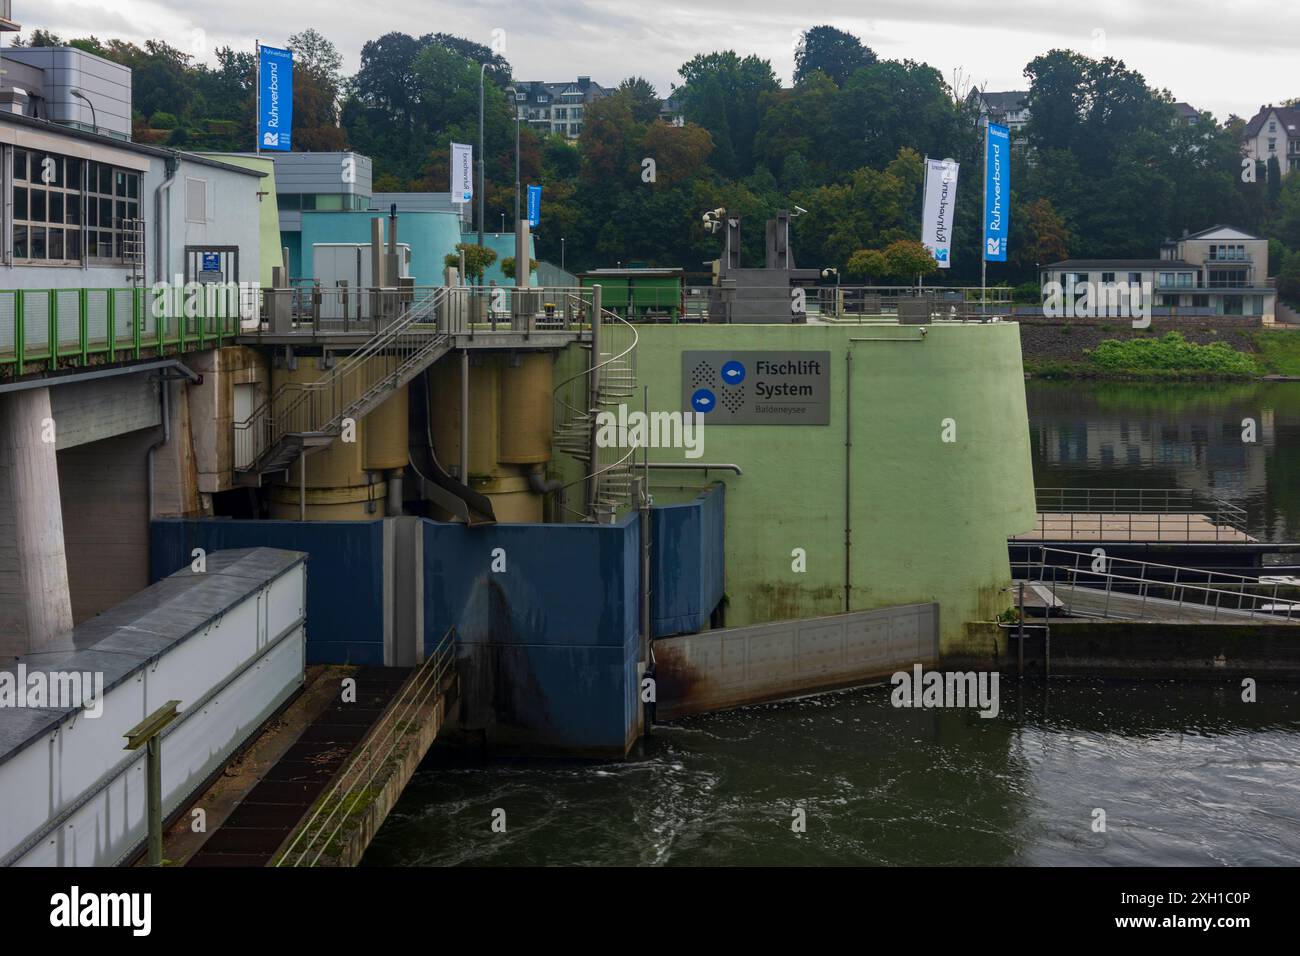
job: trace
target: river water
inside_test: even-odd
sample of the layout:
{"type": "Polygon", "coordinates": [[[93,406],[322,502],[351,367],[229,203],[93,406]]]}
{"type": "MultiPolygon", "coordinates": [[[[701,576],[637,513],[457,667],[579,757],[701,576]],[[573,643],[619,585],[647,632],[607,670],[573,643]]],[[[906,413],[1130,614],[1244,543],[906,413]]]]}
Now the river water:
{"type": "MultiPolygon", "coordinates": [[[[1080,681],[1021,687],[1010,676],[1000,684],[1001,713],[990,719],[971,711],[895,709],[884,686],[691,718],[660,728],[625,762],[471,761],[435,752],[419,771],[366,856],[366,865],[665,864],[669,865],[852,864],[1295,865],[1300,862],[1300,686],[1260,684],[1256,703],[1245,703],[1232,685],[1080,681]],[[496,810],[504,811],[505,833],[493,831],[496,810]],[[795,833],[796,811],[802,811],[805,832],[795,833]]],[[[1042,487],[1185,488],[1226,498],[1247,508],[1252,533],[1278,540],[1300,539],[1300,384],[1130,386],[1113,383],[1031,383],[1027,386],[1036,484],[1042,487]],[[1256,442],[1242,442],[1243,419],[1254,420],[1256,442]]]]}

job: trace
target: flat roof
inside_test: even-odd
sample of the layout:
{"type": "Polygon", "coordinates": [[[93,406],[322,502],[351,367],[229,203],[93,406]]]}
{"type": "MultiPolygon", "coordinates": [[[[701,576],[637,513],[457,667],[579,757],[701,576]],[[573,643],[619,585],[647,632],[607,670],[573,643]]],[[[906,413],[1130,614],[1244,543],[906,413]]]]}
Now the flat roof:
{"type": "Polygon", "coordinates": [[[605,268],[590,270],[579,275],[583,276],[667,276],[683,274],[684,270],[678,267],[636,267],[634,268],[605,268]]]}
{"type": "MultiPolygon", "coordinates": [[[[210,623],[269,583],[308,558],[304,552],[259,547],[214,552],[208,555],[206,573],[195,574],[186,566],[106,611],[81,623],[59,641],[56,649],[25,655],[0,670],[16,674],[18,664],[23,664],[28,675],[37,672],[90,672],[103,674],[105,694],[170,649],[207,628],[210,623]]],[[[21,708],[0,708],[0,764],[32,740],[73,715],[80,707],[21,708]]]]}
{"type": "Polygon", "coordinates": [[[1042,266],[1042,270],[1065,270],[1076,269],[1089,271],[1106,270],[1123,270],[1200,269],[1199,265],[1180,260],[1152,259],[1069,259],[1042,266]]]}
{"type": "Polygon", "coordinates": [[[192,162],[263,179],[268,173],[220,161],[201,154],[147,145],[18,114],[0,112],[0,122],[31,128],[46,133],[98,144],[122,150],[161,158],[176,157],[188,162],[192,162]]]}

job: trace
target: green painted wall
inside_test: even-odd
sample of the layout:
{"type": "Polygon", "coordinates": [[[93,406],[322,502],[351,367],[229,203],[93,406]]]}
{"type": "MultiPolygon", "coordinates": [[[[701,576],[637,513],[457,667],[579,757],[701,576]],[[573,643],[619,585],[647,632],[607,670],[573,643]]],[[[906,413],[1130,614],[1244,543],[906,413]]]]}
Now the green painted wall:
{"type": "MultiPolygon", "coordinates": [[[[831,351],[831,425],[705,426],[703,460],[740,464],[743,476],[711,471],[708,479],[726,482],[726,622],[735,625],[836,613],[845,610],[845,530],[846,420],[849,374],[845,357],[851,353],[850,608],[861,609],[934,600],[940,602],[943,651],[960,650],[965,621],[988,619],[1012,605],[1006,537],[1032,528],[1035,518],[1032,471],[1018,325],[933,325],[919,342],[917,327],[862,327],[763,325],[639,325],[638,380],[647,386],[650,410],[680,410],[681,351],[695,349],[831,351]],[[806,550],[807,572],[792,571],[792,549],[806,550]],[[943,419],[955,420],[956,442],[942,442],[943,419]],[[853,342],[853,337],[892,340],[853,342]]],[[[656,500],[674,500],[706,482],[701,472],[651,472],[656,500]]],[[[571,347],[561,358],[555,381],[580,368],[586,355],[571,347]]],[[[685,460],[682,450],[650,449],[651,460],[685,460]]],[[[577,465],[567,459],[555,462],[555,473],[575,478],[577,465]]]]}
{"type": "Polygon", "coordinates": [[[272,159],[225,153],[202,154],[229,164],[263,172],[267,174],[261,181],[260,191],[266,194],[260,197],[259,220],[259,240],[260,250],[258,280],[263,287],[272,287],[271,269],[280,264],[282,245],[280,232],[274,163],[272,159]]]}

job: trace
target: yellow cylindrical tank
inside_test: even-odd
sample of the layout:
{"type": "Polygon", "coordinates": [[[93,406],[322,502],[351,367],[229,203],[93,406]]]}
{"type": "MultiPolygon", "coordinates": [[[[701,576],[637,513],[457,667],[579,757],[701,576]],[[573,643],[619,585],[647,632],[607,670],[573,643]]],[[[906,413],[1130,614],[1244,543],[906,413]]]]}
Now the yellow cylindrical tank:
{"type": "MultiPolygon", "coordinates": [[[[305,516],[307,520],[356,520],[377,519],[384,516],[387,487],[383,471],[402,467],[406,464],[407,420],[407,390],[402,388],[355,425],[352,442],[338,438],[327,447],[306,456],[305,494],[305,516]]],[[[304,512],[300,506],[301,464],[296,461],[269,491],[270,516],[282,519],[298,519],[304,512]]],[[[328,373],[318,358],[299,356],[295,369],[272,369],[272,388],[277,391],[283,383],[310,383],[328,373]]],[[[361,376],[356,376],[341,396],[343,403],[355,398],[362,388],[361,376]]],[[[292,401],[290,390],[285,400],[292,401]]]]}
{"type": "MultiPolygon", "coordinates": [[[[498,403],[499,391],[498,381],[500,365],[497,355],[485,355],[481,364],[471,366],[469,374],[470,439],[469,446],[469,475],[483,478],[493,474],[498,460],[497,447],[499,411],[498,403]]],[[[459,355],[454,355],[436,364],[430,372],[429,412],[436,449],[441,465],[453,472],[460,459],[460,420],[461,392],[459,355]]]]}
{"type": "Polygon", "coordinates": [[[364,467],[369,470],[389,470],[404,468],[408,461],[408,422],[409,412],[407,387],[403,386],[377,408],[370,412],[359,426],[364,435],[364,467]]]}
{"type": "Polygon", "coordinates": [[[549,352],[523,354],[517,366],[506,363],[500,372],[500,420],[499,461],[508,464],[535,464],[547,462],[551,459],[553,358],[549,352]]]}

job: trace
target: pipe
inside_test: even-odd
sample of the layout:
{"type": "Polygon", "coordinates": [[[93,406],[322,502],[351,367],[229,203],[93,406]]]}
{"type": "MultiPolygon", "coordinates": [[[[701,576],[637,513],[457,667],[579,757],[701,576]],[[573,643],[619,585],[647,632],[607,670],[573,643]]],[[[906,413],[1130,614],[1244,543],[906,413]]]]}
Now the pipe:
{"type": "Polygon", "coordinates": [[[166,178],[155,190],[155,228],[156,236],[155,271],[156,281],[168,281],[169,262],[164,262],[164,257],[169,252],[170,230],[170,191],[179,168],[179,161],[173,156],[165,160],[166,178]],[[164,192],[168,198],[168,214],[166,218],[167,237],[164,242],[164,217],[162,213],[162,202],[164,192]]]}
{"type": "Polygon", "coordinates": [[[561,490],[564,486],[563,481],[558,479],[545,480],[542,469],[538,468],[529,472],[527,476],[530,491],[536,494],[543,495],[561,490]]]}
{"type": "Polygon", "coordinates": [[[469,462],[469,362],[468,349],[462,349],[461,356],[460,397],[459,472],[458,477],[462,485],[469,488],[469,478],[468,474],[469,462]]]}
{"type": "Polygon", "coordinates": [[[391,517],[401,516],[404,512],[404,496],[403,469],[394,469],[387,475],[386,504],[386,514],[391,517]]]}
{"type": "Polygon", "coordinates": [[[845,549],[844,560],[844,610],[847,614],[851,609],[851,468],[852,457],[851,416],[852,350],[846,350],[846,400],[845,423],[845,476],[844,499],[844,545],[845,549]]]}
{"type": "Polygon", "coordinates": [[[650,468],[682,470],[723,470],[733,472],[739,476],[744,474],[739,464],[729,463],[665,462],[649,461],[645,465],[650,468]]]}
{"type": "Polygon", "coordinates": [[[159,376],[158,381],[160,389],[160,412],[163,430],[161,439],[150,446],[147,453],[147,489],[148,515],[150,522],[155,518],[155,465],[156,451],[170,441],[169,391],[169,382],[165,377],[159,376]]]}

